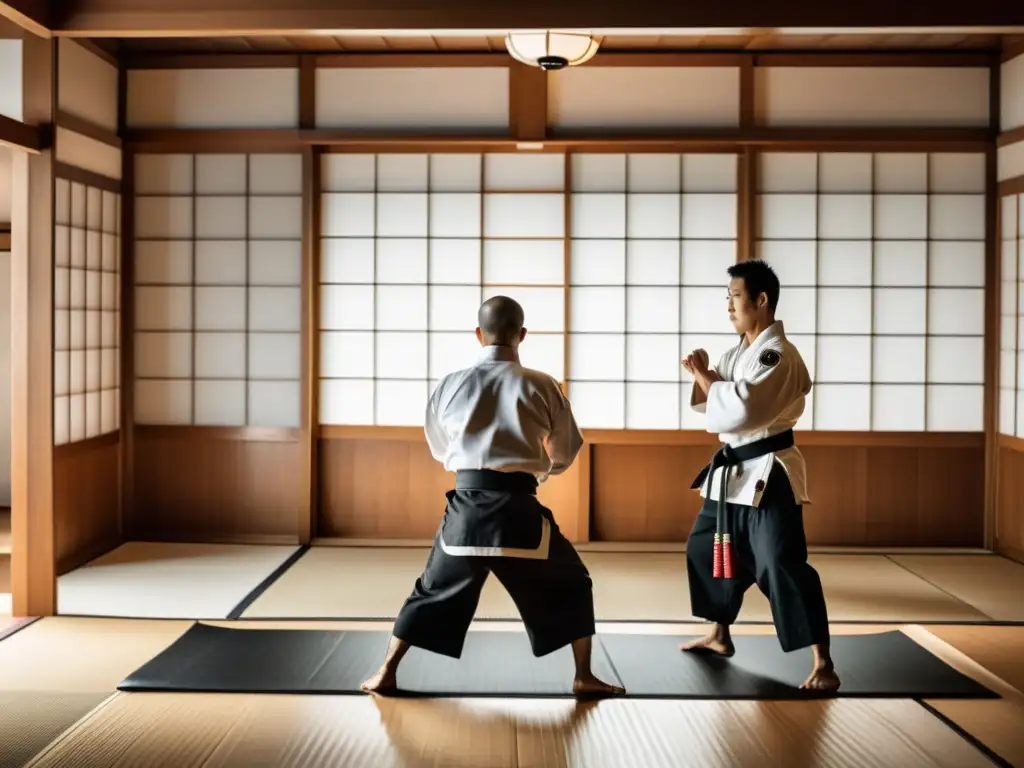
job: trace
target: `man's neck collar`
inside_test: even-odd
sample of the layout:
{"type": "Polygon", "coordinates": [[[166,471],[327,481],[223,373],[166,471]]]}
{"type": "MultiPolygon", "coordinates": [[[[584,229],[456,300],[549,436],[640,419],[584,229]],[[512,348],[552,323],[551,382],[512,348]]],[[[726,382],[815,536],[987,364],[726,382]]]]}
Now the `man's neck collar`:
{"type": "Polygon", "coordinates": [[[761,330],[757,330],[744,334],[744,339],[749,346],[755,346],[760,342],[772,337],[777,337],[784,338],[785,334],[783,324],[781,320],[774,320],[761,330]]]}
{"type": "Polygon", "coordinates": [[[512,346],[491,344],[483,346],[480,353],[480,360],[486,360],[515,361],[519,360],[517,349],[512,346]]]}

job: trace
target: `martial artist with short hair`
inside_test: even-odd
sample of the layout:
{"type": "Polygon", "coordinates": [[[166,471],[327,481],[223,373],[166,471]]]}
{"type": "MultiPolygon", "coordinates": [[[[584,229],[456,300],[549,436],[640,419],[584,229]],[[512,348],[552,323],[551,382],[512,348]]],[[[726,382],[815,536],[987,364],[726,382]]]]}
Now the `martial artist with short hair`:
{"type": "Polygon", "coordinates": [[[801,688],[833,691],[840,686],[829,651],[830,639],[826,606],[820,578],[808,561],[801,506],[808,501],[805,462],[794,442],[793,428],[803,413],[812,382],[798,349],[786,337],[782,321],[774,319],[781,288],[774,271],[764,261],[752,260],[730,266],[728,307],[731,321],[742,340],[720,358],[714,370],[708,370],[708,354],[698,349],[683,360],[684,367],[694,376],[690,407],[707,415],[706,429],[725,443],[693,483],[705,500],[687,542],[687,562],[692,613],[716,624],[708,635],[681,647],[688,651],[707,651],[729,656],[735,652],[729,629],[738,616],[745,591],[755,582],[770,601],[779,642],[785,652],[812,646],[815,666],[801,688]]]}
{"type": "Polygon", "coordinates": [[[576,667],[573,691],[577,694],[619,694],[624,690],[600,681],[591,671],[591,640],[595,627],[591,577],[573,546],[560,532],[551,512],[536,499],[538,483],[569,468],[584,444],[569,403],[552,376],[521,366],[517,348],[526,336],[522,306],[508,297],[498,296],[485,301],[479,310],[476,334],[483,349],[475,366],[446,375],[428,400],[424,431],[433,457],[456,474],[455,489],[447,493],[447,506],[424,570],[398,616],[382,668],[361,687],[369,693],[386,692],[397,687],[396,671],[410,645],[458,659],[487,577],[492,572],[506,588],[520,612],[535,656],[544,656],[571,643],[576,667]]]}

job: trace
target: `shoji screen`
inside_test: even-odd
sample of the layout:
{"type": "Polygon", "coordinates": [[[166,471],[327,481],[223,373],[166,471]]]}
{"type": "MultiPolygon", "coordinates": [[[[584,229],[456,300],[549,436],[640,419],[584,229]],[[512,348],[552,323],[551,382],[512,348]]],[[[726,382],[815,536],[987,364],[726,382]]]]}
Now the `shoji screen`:
{"type": "Polygon", "coordinates": [[[120,195],[58,178],[55,191],[54,350],[54,445],[77,442],[118,430],[120,421],[120,195]]]}
{"type": "Polygon", "coordinates": [[[529,155],[491,154],[484,157],[484,184],[483,299],[499,294],[511,295],[523,306],[529,335],[521,347],[521,358],[524,365],[542,370],[560,381],[565,377],[565,195],[565,156],[558,154],[529,155]]]}
{"type": "Polygon", "coordinates": [[[480,301],[494,294],[508,294],[523,304],[529,335],[520,352],[523,363],[562,379],[564,364],[564,158],[560,155],[399,154],[383,155],[330,154],[324,157],[322,171],[320,353],[320,421],[324,424],[422,425],[427,396],[441,376],[473,363],[480,349],[473,333],[480,301]]]}
{"type": "Polygon", "coordinates": [[[214,426],[296,427],[300,426],[301,238],[301,156],[264,154],[141,155],[136,158],[135,243],[135,422],[141,424],[184,424],[214,426]]]}
{"type": "Polygon", "coordinates": [[[983,427],[985,196],[985,163],[983,154],[851,154],[767,153],[763,155],[759,176],[760,233],[759,254],[776,268],[784,285],[778,315],[812,368],[815,384],[811,405],[801,427],[825,430],[981,431],[983,427]]]}
{"type": "Polygon", "coordinates": [[[1024,195],[1011,195],[1000,198],[1001,245],[1001,276],[1002,286],[1000,340],[1000,407],[999,430],[1001,434],[1024,437],[1024,386],[1022,344],[1024,340],[1024,327],[1021,310],[1024,305],[1024,283],[1021,276],[1021,269],[1024,265],[1024,249],[1022,245],[1022,217],[1024,213],[1024,195]]]}
{"type": "Polygon", "coordinates": [[[736,261],[737,215],[737,157],[731,154],[677,155],[651,154],[576,154],[572,156],[569,352],[569,394],[581,426],[597,428],[658,429],[702,428],[701,417],[688,409],[690,382],[680,366],[680,356],[696,348],[707,348],[713,362],[737,340],[727,314],[727,268],[736,261]]]}

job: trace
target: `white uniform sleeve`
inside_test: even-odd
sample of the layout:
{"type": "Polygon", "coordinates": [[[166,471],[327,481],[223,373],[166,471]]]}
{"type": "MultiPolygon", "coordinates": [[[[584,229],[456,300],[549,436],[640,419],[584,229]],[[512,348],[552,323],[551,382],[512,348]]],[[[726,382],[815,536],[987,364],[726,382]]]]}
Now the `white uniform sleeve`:
{"type": "Polygon", "coordinates": [[[555,386],[558,396],[552,408],[552,425],[547,441],[547,450],[553,466],[548,474],[553,475],[561,474],[570,468],[582,448],[584,440],[573,414],[570,402],[561,393],[555,386]]]}
{"type": "Polygon", "coordinates": [[[707,420],[706,430],[713,433],[741,433],[755,431],[768,427],[777,420],[783,411],[792,405],[794,399],[803,394],[804,384],[801,380],[799,358],[788,357],[775,350],[769,350],[762,354],[774,353],[777,361],[770,365],[762,362],[754,376],[746,380],[713,382],[709,388],[706,407],[707,420]]]}
{"type": "MultiPolygon", "coordinates": [[[[691,391],[690,406],[696,413],[706,413],[707,396],[695,380],[691,385],[691,391]]],[[[727,370],[727,360],[732,351],[730,350],[722,355],[719,359],[713,370],[724,378],[723,370],[727,370]]]]}
{"type": "Polygon", "coordinates": [[[435,460],[444,463],[450,441],[446,431],[440,421],[438,414],[438,402],[441,386],[439,385],[434,391],[429,399],[426,407],[424,427],[426,439],[432,455],[435,460]]]}

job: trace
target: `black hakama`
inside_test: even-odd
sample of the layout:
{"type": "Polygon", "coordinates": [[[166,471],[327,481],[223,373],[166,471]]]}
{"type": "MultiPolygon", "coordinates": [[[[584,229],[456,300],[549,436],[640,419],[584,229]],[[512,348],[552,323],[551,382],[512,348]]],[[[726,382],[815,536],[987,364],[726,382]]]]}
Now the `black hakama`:
{"type": "MultiPolygon", "coordinates": [[[[697,617],[727,626],[736,622],[746,590],[755,582],[770,602],[774,624],[781,647],[786,652],[829,642],[829,631],[826,604],[819,575],[809,563],[802,514],[802,505],[797,502],[788,477],[780,464],[775,461],[757,507],[728,503],[721,507],[717,501],[707,497],[689,535],[686,552],[691,611],[697,617]]],[[[743,453],[741,460],[757,457],[792,443],[792,432],[736,449],[723,449],[693,483],[698,488],[712,468],[737,463],[736,453],[743,453]]],[[[723,487],[718,498],[726,498],[723,487]]]]}
{"type": "Polygon", "coordinates": [[[477,608],[481,591],[488,576],[492,572],[509,593],[520,612],[535,656],[543,656],[595,632],[592,584],[588,571],[572,544],[562,535],[550,511],[536,498],[537,481],[531,474],[478,470],[457,472],[455,489],[448,492],[444,518],[437,532],[423,573],[417,580],[396,621],[393,634],[410,645],[454,658],[460,658],[467,632],[477,608]]]}

